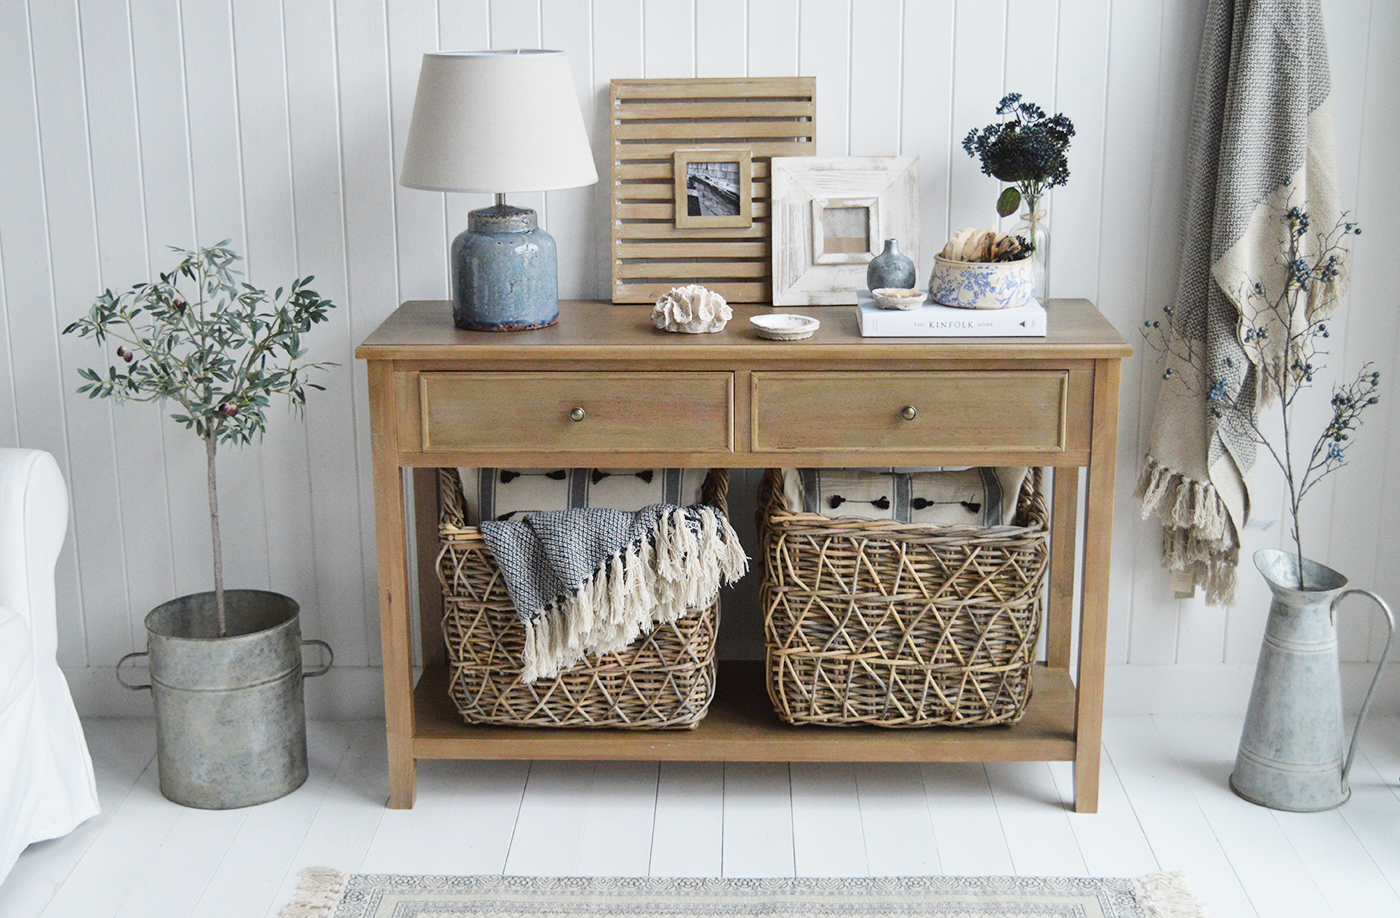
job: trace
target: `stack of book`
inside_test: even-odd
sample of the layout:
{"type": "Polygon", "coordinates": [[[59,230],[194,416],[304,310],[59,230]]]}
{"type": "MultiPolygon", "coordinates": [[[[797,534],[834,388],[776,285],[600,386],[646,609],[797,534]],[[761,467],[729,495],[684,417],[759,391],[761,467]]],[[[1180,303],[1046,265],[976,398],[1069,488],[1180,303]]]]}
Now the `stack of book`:
{"type": "Polygon", "coordinates": [[[858,323],[863,337],[1044,337],[1047,333],[1047,314],[1045,308],[1035,299],[1021,308],[978,310],[942,306],[929,301],[916,310],[894,310],[878,308],[869,292],[861,291],[856,308],[858,323]]]}

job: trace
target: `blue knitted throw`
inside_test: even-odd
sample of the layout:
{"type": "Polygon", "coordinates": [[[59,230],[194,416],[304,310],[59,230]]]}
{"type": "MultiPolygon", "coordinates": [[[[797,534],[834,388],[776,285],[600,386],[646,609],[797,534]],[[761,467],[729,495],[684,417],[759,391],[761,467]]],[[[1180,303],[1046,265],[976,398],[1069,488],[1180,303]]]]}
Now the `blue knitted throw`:
{"type": "Polygon", "coordinates": [[[747,558],[723,512],[714,507],[653,504],[635,512],[591,508],[535,513],[517,521],[483,521],[479,528],[497,563],[526,634],[522,682],[555,677],[586,656],[619,651],[657,625],[672,622],[713,602],[722,583],[733,583],[747,570],[747,558]]]}

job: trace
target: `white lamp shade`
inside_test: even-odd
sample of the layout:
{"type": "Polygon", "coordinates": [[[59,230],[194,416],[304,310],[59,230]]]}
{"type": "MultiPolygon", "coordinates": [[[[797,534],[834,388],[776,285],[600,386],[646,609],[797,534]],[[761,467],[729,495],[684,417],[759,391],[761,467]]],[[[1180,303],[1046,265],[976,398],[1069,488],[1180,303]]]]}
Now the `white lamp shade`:
{"type": "Polygon", "coordinates": [[[541,191],[590,185],[598,178],[566,55],[560,51],[524,50],[518,51],[448,52],[426,53],[423,58],[400,181],[403,186],[428,190],[495,193],[541,191]]]}

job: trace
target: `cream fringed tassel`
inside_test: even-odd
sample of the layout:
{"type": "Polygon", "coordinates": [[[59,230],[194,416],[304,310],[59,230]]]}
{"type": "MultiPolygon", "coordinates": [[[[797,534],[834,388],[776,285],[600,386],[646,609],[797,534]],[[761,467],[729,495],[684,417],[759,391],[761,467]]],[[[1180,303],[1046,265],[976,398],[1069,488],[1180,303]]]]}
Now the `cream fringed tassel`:
{"type": "Polygon", "coordinates": [[[1133,880],[1134,891],[1139,903],[1150,918],[1209,918],[1205,904],[1194,895],[1184,872],[1177,871],[1170,873],[1155,873],[1133,880]]]}
{"type": "Polygon", "coordinates": [[[540,678],[553,678],[588,655],[618,652],[657,625],[673,623],[691,610],[709,605],[725,582],[734,582],[747,571],[748,560],[731,525],[721,512],[707,507],[698,509],[700,525],[698,533],[688,522],[686,509],[674,508],[659,518],[653,540],[643,539],[623,553],[604,561],[582,587],[561,605],[548,608],[534,623],[526,623],[521,682],[528,684],[540,678]]]}
{"type": "Polygon", "coordinates": [[[292,902],[287,905],[280,914],[280,918],[330,918],[343,895],[348,878],[347,874],[326,867],[312,867],[300,870],[301,881],[292,902]]]}
{"type": "Polygon", "coordinates": [[[1194,583],[1205,586],[1207,602],[1214,605],[1231,604],[1235,597],[1239,546],[1228,510],[1211,483],[1193,480],[1148,456],[1145,461],[1136,493],[1142,501],[1142,516],[1145,520],[1155,511],[1163,523],[1162,566],[1168,570],[1187,573],[1194,583]]]}

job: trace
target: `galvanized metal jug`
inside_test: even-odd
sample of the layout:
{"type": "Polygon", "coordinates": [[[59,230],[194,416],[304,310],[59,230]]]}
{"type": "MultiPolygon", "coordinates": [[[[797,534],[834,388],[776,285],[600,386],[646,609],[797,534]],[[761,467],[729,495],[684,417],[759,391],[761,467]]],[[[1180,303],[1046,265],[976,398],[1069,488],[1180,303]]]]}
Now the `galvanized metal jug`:
{"type": "Polygon", "coordinates": [[[308,774],[302,679],[326,673],[334,656],[319,670],[303,673],[301,649],[304,644],[317,644],[331,654],[331,648],[323,641],[300,639],[298,603],[282,594],[255,590],[225,590],[227,636],[217,634],[213,592],[185,595],[156,607],[144,618],[149,650],[125,655],[117,665],[118,682],[132,690],[151,689],[155,705],[160,789],[165,797],[181,805],[209,809],[230,809],[267,802],[290,793],[304,783],[308,774]],[[121,665],[142,655],[150,657],[150,684],[132,685],[121,678],[121,665]]]}
{"type": "Polygon", "coordinates": [[[1242,798],[1270,808],[1307,813],[1334,808],[1350,797],[1348,779],[1360,731],[1390,650],[1395,628],[1394,616],[1384,600],[1369,590],[1347,589],[1347,579],[1336,571],[1304,558],[1302,588],[1298,589],[1298,559],[1292,554],[1274,549],[1257,550],[1253,560],[1271,588],[1273,596],[1235,767],[1230,779],[1231,788],[1242,798]],[[1391,628],[1381,660],[1361,708],[1346,755],[1343,760],[1343,713],[1335,617],[1337,604],[1352,593],[1368,596],[1380,606],[1391,628]]]}

